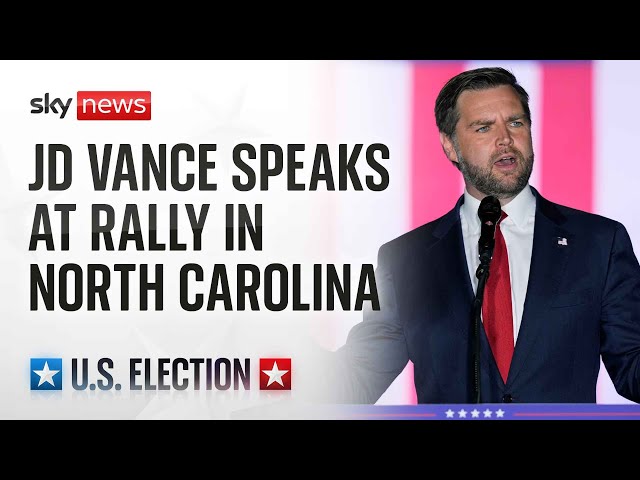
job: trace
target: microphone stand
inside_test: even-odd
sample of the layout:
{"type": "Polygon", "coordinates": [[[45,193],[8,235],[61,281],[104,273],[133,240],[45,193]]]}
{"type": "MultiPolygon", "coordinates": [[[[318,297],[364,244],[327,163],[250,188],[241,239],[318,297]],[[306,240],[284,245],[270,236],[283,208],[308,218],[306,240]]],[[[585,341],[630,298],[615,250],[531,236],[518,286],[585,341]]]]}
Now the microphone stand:
{"type": "Polygon", "coordinates": [[[477,269],[476,274],[478,282],[475,298],[473,304],[473,323],[472,327],[473,335],[473,371],[474,403],[481,403],[480,366],[480,328],[482,328],[482,323],[481,314],[485,287],[489,274],[489,268],[493,252],[495,241],[492,239],[487,245],[480,245],[479,250],[479,255],[480,263],[477,269]]]}

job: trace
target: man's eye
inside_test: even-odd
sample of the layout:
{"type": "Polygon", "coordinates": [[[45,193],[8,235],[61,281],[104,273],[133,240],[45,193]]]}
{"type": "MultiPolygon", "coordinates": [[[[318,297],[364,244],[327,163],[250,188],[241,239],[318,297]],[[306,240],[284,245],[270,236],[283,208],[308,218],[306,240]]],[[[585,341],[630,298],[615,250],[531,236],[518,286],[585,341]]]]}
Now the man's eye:
{"type": "Polygon", "coordinates": [[[511,125],[515,127],[519,127],[524,125],[523,122],[519,121],[515,121],[511,122],[511,125]]]}
{"type": "Polygon", "coordinates": [[[484,133],[484,132],[488,131],[489,127],[487,126],[483,126],[476,130],[476,131],[480,133],[484,133]]]}

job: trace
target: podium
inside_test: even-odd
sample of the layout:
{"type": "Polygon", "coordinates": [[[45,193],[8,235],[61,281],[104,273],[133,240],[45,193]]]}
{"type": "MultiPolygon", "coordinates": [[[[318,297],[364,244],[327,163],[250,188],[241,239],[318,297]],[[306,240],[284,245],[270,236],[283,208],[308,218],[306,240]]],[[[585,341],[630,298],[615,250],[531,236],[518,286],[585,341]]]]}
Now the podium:
{"type": "Polygon", "coordinates": [[[617,404],[613,405],[593,404],[519,404],[515,403],[483,404],[431,404],[409,405],[374,405],[298,404],[286,401],[233,412],[231,419],[292,419],[331,420],[434,420],[452,422],[498,422],[542,420],[640,420],[640,404],[617,404]]]}

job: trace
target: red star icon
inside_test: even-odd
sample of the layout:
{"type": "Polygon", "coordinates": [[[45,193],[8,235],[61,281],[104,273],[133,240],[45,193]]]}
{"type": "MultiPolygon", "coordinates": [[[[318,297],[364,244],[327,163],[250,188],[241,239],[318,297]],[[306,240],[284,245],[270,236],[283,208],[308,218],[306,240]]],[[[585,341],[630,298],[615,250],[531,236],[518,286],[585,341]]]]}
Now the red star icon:
{"type": "Polygon", "coordinates": [[[291,390],[291,358],[260,358],[259,364],[260,366],[260,390],[291,390]]]}

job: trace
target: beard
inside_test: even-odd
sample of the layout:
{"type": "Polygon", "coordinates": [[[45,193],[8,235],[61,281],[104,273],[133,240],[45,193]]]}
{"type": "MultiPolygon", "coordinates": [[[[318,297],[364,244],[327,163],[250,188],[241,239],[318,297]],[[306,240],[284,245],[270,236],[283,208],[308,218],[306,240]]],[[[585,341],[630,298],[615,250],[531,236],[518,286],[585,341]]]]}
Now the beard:
{"type": "MultiPolygon", "coordinates": [[[[533,151],[529,157],[525,159],[523,154],[518,149],[512,149],[508,152],[513,154],[520,168],[509,176],[499,176],[494,173],[491,166],[487,167],[475,166],[466,161],[456,145],[455,148],[458,159],[458,167],[461,172],[466,183],[473,185],[477,190],[488,196],[494,196],[499,199],[512,198],[522,191],[527,184],[532,173],[534,158],[533,151]]],[[[503,152],[497,154],[490,160],[492,165],[503,152]]]]}

